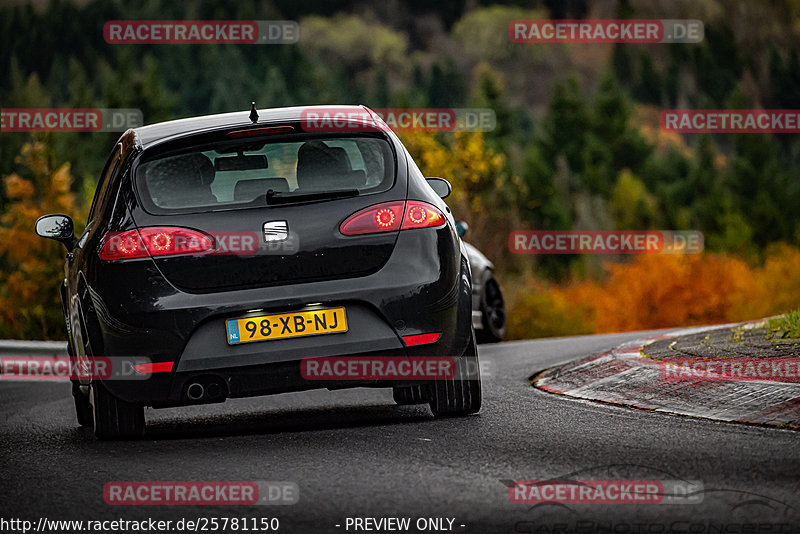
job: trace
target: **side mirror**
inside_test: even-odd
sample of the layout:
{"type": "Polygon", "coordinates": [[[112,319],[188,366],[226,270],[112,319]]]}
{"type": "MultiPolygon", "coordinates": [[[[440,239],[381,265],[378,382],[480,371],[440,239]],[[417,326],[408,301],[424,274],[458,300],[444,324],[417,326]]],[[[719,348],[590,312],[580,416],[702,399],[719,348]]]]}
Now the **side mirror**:
{"type": "Polygon", "coordinates": [[[428,183],[438,195],[442,198],[447,198],[450,194],[452,190],[451,184],[446,180],[442,178],[434,177],[426,178],[428,183]]]}
{"type": "Polygon", "coordinates": [[[468,224],[466,222],[462,221],[457,221],[455,224],[456,230],[459,237],[463,237],[467,232],[469,228],[468,224]]]}
{"type": "Polygon", "coordinates": [[[35,224],[35,231],[38,236],[45,238],[53,239],[62,243],[70,251],[74,248],[77,240],[74,235],[74,225],[72,219],[68,216],[61,214],[54,214],[40,217],[35,224]]]}

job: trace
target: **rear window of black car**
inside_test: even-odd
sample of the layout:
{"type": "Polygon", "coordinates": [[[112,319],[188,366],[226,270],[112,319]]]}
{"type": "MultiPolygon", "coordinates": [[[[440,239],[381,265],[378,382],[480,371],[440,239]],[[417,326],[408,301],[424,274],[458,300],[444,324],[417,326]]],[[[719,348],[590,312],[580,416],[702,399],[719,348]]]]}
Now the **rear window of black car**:
{"type": "Polygon", "coordinates": [[[360,195],[382,192],[390,188],[394,182],[395,167],[393,151],[388,141],[382,137],[355,136],[291,139],[256,143],[250,139],[192,148],[164,154],[141,162],[136,169],[137,191],[144,208],[151,212],[196,212],[226,209],[238,209],[267,205],[267,193],[288,196],[320,193],[333,192],[356,191],[360,195]]]}

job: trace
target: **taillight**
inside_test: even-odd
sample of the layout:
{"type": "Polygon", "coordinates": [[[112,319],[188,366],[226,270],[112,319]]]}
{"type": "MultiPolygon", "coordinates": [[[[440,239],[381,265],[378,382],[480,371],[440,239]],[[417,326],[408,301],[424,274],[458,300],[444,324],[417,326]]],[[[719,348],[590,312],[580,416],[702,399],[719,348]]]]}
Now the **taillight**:
{"type": "Polygon", "coordinates": [[[361,210],[348,217],[340,226],[341,233],[345,235],[357,235],[399,230],[401,226],[404,210],[405,202],[390,202],[369,207],[361,210]]]}
{"type": "Polygon", "coordinates": [[[124,232],[110,232],[105,235],[99,256],[104,260],[116,260],[138,258],[150,256],[159,256],[202,253],[213,248],[214,241],[212,237],[200,231],[175,227],[148,227],[124,232]]]}
{"type": "Polygon", "coordinates": [[[412,200],[404,202],[389,202],[375,205],[361,210],[348,217],[340,226],[340,233],[350,236],[401,230],[443,226],[447,220],[438,208],[425,202],[412,200]]]}
{"type": "Polygon", "coordinates": [[[401,230],[421,228],[436,227],[443,225],[446,220],[443,214],[435,207],[427,203],[418,201],[408,201],[406,205],[405,215],[401,230]]]}
{"type": "Polygon", "coordinates": [[[215,240],[209,235],[199,231],[184,228],[170,227],[146,227],[138,230],[147,247],[148,252],[153,256],[200,253],[211,249],[215,240]]]}
{"type": "Polygon", "coordinates": [[[137,230],[131,230],[123,232],[110,232],[105,235],[103,239],[103,244],[99,256],[102,260],[114,260],[147,257],[148,255],[147,250],[143,241],[137,230]]]}

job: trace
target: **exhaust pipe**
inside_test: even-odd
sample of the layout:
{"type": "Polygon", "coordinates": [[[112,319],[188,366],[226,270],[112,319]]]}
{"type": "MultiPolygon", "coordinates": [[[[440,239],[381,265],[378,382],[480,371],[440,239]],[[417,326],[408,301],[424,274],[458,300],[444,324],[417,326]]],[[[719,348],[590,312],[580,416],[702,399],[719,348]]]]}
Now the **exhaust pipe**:
{"type": "Polygon", "coordinates": [[[204,396],[205,390],[204,386],[199,383],[192,383],[187,390],[187,396],[190,400],[194,401],[198,401],[204,396]]]}

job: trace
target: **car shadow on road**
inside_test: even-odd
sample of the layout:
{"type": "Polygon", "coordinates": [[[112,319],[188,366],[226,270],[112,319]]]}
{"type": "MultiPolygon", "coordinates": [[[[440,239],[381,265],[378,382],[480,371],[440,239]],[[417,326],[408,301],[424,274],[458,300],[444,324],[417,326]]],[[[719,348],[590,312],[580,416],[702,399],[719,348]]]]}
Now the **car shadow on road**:
{"type": "Polygon", "coordinates": [[[253,412],[193,417],[182,416],[148,423],[143,440],[165,440],[188,439],[307,432],[348,428],[415,423],[434,420],[426,405],[407,406],[387,405],[362,406],[364,405],[298,409],[275,412],[253,412]]]}

